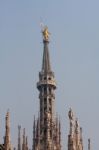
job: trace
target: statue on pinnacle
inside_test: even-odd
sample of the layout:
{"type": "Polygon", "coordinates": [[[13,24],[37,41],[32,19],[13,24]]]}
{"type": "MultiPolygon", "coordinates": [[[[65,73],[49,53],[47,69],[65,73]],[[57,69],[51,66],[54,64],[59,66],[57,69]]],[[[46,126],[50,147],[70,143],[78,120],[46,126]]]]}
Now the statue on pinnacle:
{"type": "Polygon", "coordinates": [[[44,41],[48,41],[49,39],[49,34],[50,34],[48,30],[48,27],[46,26],[42,29],[42,33],[44,40],[44,41]]]}

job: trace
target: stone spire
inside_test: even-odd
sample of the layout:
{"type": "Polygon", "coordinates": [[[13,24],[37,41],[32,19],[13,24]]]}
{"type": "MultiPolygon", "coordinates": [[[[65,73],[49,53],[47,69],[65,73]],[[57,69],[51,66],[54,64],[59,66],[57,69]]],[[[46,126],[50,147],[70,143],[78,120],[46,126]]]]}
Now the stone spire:
{"type": "Polygon", "coordinates": [[[70,126],[68,138],[68,150],[76,150],[75,147],[74,134],[74,114],[71,108],[70,109],[68,113],[69,120],[70,126]]]}
{"type": "Polygon", "coordinates": [[[40,146],[39,145],[40,139],[40,126],[39,119],[38,117],[36,128],[36,145],[40,146]]]}
{"type": "Polygon", "coordinates": [[[80,127],[80,141],[82,149],[83,150],[83,140],[82,131],[82,127],[80,127]]]}
{"type": "Polygon", "coordinates": [[[25,127],[23,130],[23,141],[22,146],[22,150],[26,150],[26,140],[25,131],[25,127]]]}
{"type": "Polygon", "coordinates": [[[59,140],[60,150],[61,148],[61,124],[59,119],[59,140]]]}
{"type": "Polygon", "coordinates": [[[70,133],[68,133],[72,136],[73,136],[74,130],[74,115],[72,110],[71,107],[68,113],[68,115],[70,123],[70,133]]]}
{"type": "Polygon", "coordinates": [[[21,150],[21,127],[22,126],[18,125],[18,150],[21,150]]]}
{"type": "Polygon", "coordinates": [[[83,145],[82,132],[82,128],[80,128],[77,117],[75,120],[74,114],[71,108],[70,109],[68,115],[69,116],[70,124],[70,131],[68,137],[68,150],[83,150],[83,145]]]}
{"type": "Polygon", "coordinates": [[[48,46],[49,42],[49,36],[50,32],[49,34],[48,29],[46,25],[42,30],[43,40],[44,48],[43,55],[42,68],[42,72],[46,72],[45,73],[51,72],[51,66],[50,61],[49,50],[48,46]]]}
{"type": "Polygon", "coordinates": [[[91,150],[91,142],[89,138],[88,141],[88,150],[91,150]]]}
{"type": "MultiPolygon", "coordinates": [[[[39,91],[40,107],[40,114],[39,121],[40,129],[39,127],[40,133],[39,131],[39,136],[36,136],[35,141],[35,143],[39,143],[34,150],[38,150],[36,149],[43,150],[60,150],[61,148],[60,143],[56,144],[56,136],[58,140],[59,138],[59,136],[58,131],[59,133],[58,122],[57,125],[57,133],[56,130],[56,121],[54,115],[55,115],[54,110],[55,95],[54,92],[56,88],[56,84],[54,76],[54,74],[51,69],[49,53],[48,45],[49,43],[49,35],[48,28],[46,27],[44,27],[43,31],[42,29],[43,38],[43,42],[44,46],[43,55],[42,68],[40,73],[39,71],[39,82],[37,83],[37,87],[39,91]],[[39,137],[39,140],[37,140],[37,137],[39,137]]],[[[36,135],[38,135],[37,133],[36,131],[36,135]]],[[[59,140],[58,141],[59,143],[59,140]]]]}
{"type": "Polygon", "coordinates": [[[36,134],[36,130],[35,132],[36,128],[35,121],[35,116],[34,116],[33,129],[33,143],[32,150],[35,150],[36,143],[35,142],[36,134]]]}
{"type": "Polygon", "coordinates": [[[26,150],[30,149],[28,147],[28,137],[26,135],[26,150]]]}
{"type": "Polygon", "coordinates": [[[8,109],[6,116],[5,121],[6,126],[5,124],[5,129],[6,127],[5,135],[5,139],[4,143],[5,147],[5,150],[11,150],[11,146],[10,135],[10,114],[8,109]]]}
{"type": "Polygon", "coordinates": [[[78,147],[80,140],[79,142],[80,138],[80,134],[79,129],[80,129],[78,121],[78,119],[76,117],[75,124],[75,132],[74,130],[75,134],[75,139],[76,147],[78,147]]]}
{"type": "Polygon", "coordinates": [[[43,59],[42,66],[42,71],[47,73],[48,72],[52,71],[51,70],[50,60],[49,51],[48,47],[49,41],[44,39],[43,41],[44,45],[43,59]]]}

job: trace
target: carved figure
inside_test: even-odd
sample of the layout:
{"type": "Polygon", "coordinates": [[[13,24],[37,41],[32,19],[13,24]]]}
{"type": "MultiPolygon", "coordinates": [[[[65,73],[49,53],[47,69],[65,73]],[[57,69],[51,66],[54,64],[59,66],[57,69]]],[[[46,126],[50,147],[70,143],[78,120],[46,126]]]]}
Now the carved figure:
{"type": "Polygon", "coordinates": [[[70,108],[69,112],[68,113],[69,119],[72,120],[73,120],[73,116],[74,117],[72,109],[70,108]]]}

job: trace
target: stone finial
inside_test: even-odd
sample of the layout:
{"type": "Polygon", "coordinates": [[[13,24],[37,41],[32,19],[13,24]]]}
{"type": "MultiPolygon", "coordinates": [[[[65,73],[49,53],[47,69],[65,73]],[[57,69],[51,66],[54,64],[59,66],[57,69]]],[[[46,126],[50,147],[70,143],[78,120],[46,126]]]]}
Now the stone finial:
{"type": "Polygon", "coordinates": [[[25,150],[26,146],[26,142],[25,131],[25,127],[23,130],[23,139],[22,150],[25,150]]]}
{"type": "Polygon", "coordinates": [[[78,118],[76,118],[75,123],[75,130],[76,134],[79,134],[79,127],[78,118]]]}
{"type": "Polygon", "coordinates": [[[82,127],[80,127],[80,140],[81,144],[83,144],[83,140],[82,133],[82,127]]]}
{"type": "Polygon", "coordinates": [[[21,150],[21,127],[22,126],[18,125],[18,150],[21,150]]]}
{"type": "Polygon", "coordinates": [[[88,150],[91,150],[91,141],[92,140],[88,139],[88,150]]]}
{"type": "Polygon", "coordinates": [[[74,115],[72,110],[71,107],[68,113],[69,119],[72,120],[74,119],[74,115]]]}
{"type": "Polygon", "coordinates": [[[10,117],[9,108],[6,114],[5,121],[6,126],[5,124],[5,129],[6,127],[5,136],[5,142],[4,145],[5,143],[5,148],[6,150],[11,149],[11,145],[10,136],[10,117]]]}
{"type": "Polygon", "coordinates": [[[74,122],[74,115],[72,110],[71,107],[68,113],[68,115],[70,122],[70,135],[73,135],[74,122]]]}
{"type": "Polygon", "coordinates": [[[28,137],[26,135],[26,150],[28,150],[28,137]]]}

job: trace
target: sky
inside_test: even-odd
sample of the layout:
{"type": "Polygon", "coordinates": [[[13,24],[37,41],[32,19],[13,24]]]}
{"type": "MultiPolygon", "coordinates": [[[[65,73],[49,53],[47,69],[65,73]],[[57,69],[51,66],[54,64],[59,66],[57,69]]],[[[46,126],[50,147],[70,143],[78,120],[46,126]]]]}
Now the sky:
{"type": "Polygon", "coordinates": [[[84,146],[87,150],[87,140],[90,136],[92,143],[92,149],[98,150],[99,146],[99,141],[98,143],[99,135],[98,129],[99,125],[99,116],[98,118],[99,110],[99,1],[97,0],[41,0],[43,1],[35,0],[0,0],[0,140],[2,143],[2,138],[5,133],[4,127],[5,123],[5,115],[8,109],[10,109],[11,131],[11,141],[13,146],[17,146],[17,126],[19,125],[26,128],[26,134],[28,135],[30,148],[32,144],[32,131],[33,121],[34,115],[38,116],[39,106],[39,100],[38,95],[39,93],[36,87],[36,84],[38,80],[38,74],[41,69],[42,60],[43,46],[40,23],[47,25],[51,34],[50,37],[50,42],[49,46],[52,70],[55,72],[55,78],[57,82],[57,89],[55,93],[56,94],[55,107],[56,112],[58,113],[61,119],[62,131],[62,149],[67,149],[67,138],[69,130],[68,111],[71,106],[73,109],[83,129],[84,146]]]}

